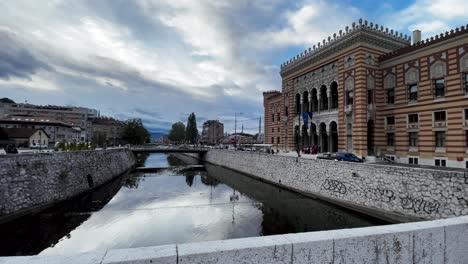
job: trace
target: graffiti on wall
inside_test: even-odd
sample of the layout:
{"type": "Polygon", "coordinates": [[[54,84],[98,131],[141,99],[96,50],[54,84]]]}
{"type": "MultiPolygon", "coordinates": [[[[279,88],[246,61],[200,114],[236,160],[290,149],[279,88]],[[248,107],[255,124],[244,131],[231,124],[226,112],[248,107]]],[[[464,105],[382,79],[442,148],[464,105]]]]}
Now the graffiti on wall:
{"type": "Polygon", "coordinates": [[[393,190],[377,188],[369,188],[364,192],[364,196],[369,199],[386,202],[390,202],[396,199],[396,198],[395,194],[393,190]]]}
{"type": "Polygon", "coordinates": [[[321,189],[331,191],[336,193],[345,194],[347,193],[347,189],[345,184],[342,182],[337,180],[331,179],[326,179],[322,185],[321,184],[321,189]]]}
{"type": "Polygon", "coordinates": [[[439,202],[435,201],[429,201],[425,200],[422,198],[416,198],[409,196],[405,196],[407,197],[400,197],[401,201],[401,205],[403,209],[412,210],[416,213],[425,213],[430,214],[434,212],[438,212],[438,210],[440,206],[439,202]]]}

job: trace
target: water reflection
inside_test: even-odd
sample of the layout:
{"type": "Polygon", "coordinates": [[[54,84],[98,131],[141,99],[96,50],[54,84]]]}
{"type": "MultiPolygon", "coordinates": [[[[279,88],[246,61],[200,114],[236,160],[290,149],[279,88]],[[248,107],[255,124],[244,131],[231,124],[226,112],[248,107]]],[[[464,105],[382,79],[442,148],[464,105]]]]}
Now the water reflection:
{"type": "MultiPolygon", "coordinates": [[[[50,254],[61,254],[82,252],[101,249],[136,247],[255,236],[375,225],[381,222],[302,196],[250,178],[220,167],[206,164],[206,171],[190,171],[182,173],[168,170],[157,173],[136,173],[113,182],[96,191],[40,214],[27,217],[10,224],[0,226],[3,241],[12,241],[7,247],[1,246],[0,251],[1,255],[50,254]],[[22,225],[26,228],[16,229],[22,225]]],[[[145,165],[153,167],[177,166],[187,164],[172,156],[154,154],[145,158],[145,165]]]]}

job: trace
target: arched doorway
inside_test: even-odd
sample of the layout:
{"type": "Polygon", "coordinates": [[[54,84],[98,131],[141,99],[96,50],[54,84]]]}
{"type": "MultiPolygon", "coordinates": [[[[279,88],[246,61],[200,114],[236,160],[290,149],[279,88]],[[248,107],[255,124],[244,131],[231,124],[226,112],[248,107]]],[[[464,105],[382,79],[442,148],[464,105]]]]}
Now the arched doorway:
{"type": "Polygon", "coordinates": [[[309,110],[309,95],[308,91],[304,91],[303,94],[303,99],[302,112],[308,112],[309,110]]]}
{"type": "Polygon", "coordinates": [[[317,112],[318,110],[318,104],[317,89],[313,88],[311,92],[312,98],[311,102],[312,106],[312,110],[313,112],[317,112]]]}
{"type": "Polygon", "coordinates": [[[328,104],[327,87],[324,85],[322,85],[320,89],[320,110],[328,110],[328,104]]]}
{"type": "Polygon", "coordinates": [[[369,120],[367,126],[367,149],[368,155],[375,155],[374,146],[374,122],[373,120],[369,120]]]}
{"type": "Polygon", "coordinates": [[[326,127],[325,123],[320,123],[319,128],[320,146],[320,152],[328,152],[328,137],[326,129],[326,127]]]}
{"type": "Polygon", "coordinates": [[[299,131],[299,127],[297,124],[294,128],[294,138],[295,148],[297,149],[299,147],[300,137],[299,131]]]}
{"type": "Polygon", "coordinates": [[[301,109],[300,110],[301,105],[300,98],[300,94],[296,94],[295,99],[295,108],[296,114],[299,114],[301,109]]]}
{"type": "Polygon", "coordinates": [[[310,128],[310,140],[311,146],[316,146],[318,145],[318,141],[317,130],[316,125],[313,123],[311,123],[310,128]]]}
{"type": "Polygon", "coordinates": [[[301,140],[302,138],[302,143],[301,147],[304,148],[308,146],[309,144],[309,137],[307,131],[307,125],[303,125],[302,128],[302,135],[301,140]]]}
{"type": "Polygon", "coordinates": [[[331,109],[337,109],[338,107],[338,86],[336,82],[332,82],[331,87],[330,85],[331,93],[331,109]]]}
{"type": "Polygon", "coordinates": [[[330,152],[337,152],[338,150],[338,138],[337,123],[334,121],[333,120],[330,124],[329,128],[330,138],[330,152]]]}

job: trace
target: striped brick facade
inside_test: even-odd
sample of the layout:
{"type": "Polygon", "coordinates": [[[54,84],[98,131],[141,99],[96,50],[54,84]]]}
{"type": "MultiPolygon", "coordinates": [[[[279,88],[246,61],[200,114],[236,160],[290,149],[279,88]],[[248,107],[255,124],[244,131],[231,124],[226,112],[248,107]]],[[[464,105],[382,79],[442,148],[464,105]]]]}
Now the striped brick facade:
{"type": "MultiPolygon", "coordinates": [[[[279,146],[287,151],[308,145],[318,145],[323,151],[350,151],[359,156],[387,155],[399,162],[456,167],[468,167],[468,109],[468,93],[465,87],[465,79],[468,72],[468,28],[463,27],[411,45],[408,37],[370,23],[360,21],[352,27],[317,46],[302,53],[281,66],[282,92],[273,94],[264,93],[265,119],[265,143],[271,143],[271,128],[282,130],[282,137],[279,146]],[[329,108],[313,112],[315,117],[305,126],[300,120],[300,114],[295,111],[298,103],[301,111],[311,111],[312,107],[305,97],[325,86],[330,95],[330,79],[338,85],[338,110],[329,108]],[[272,110],[269,105],[280,104],[281,122],[270,123],[272,110]],[[318,74],[326,75],[330,69],[335,69],[327,80],[320,79],[318,74]],[[331,136],[337,123],[337,136],[331,136]],[[395,96],[391,104],[392,91],[395,96]],[[337,149],[332,141],[336,139],[337,149]],[[288,116],[284,110],[288,107],[288,116]],[[312,139],[318,133],[317,140],[312,139]]],[[[319,105],[323,103],[319,96],[319,105]]]]}

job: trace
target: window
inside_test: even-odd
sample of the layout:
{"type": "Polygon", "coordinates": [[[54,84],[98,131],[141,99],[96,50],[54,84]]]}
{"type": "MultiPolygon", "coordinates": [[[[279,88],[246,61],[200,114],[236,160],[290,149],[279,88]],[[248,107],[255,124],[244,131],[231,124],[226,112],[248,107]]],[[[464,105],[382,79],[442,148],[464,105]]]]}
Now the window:
{"type": "Polygon", "coordinates": [[[277,144],[280,144],[280,137],[277,137],[277,144]]]}
{"type": "Polygon", "coordinates": [[[468,161],[466,161],[466,167],[468,170],[468,161]]]}
{"type": "Polygon", "coordinates": [[[467,121],[468,119],[468,109],[464,109],[464,120],[467,121]]]}
{"type": "Polygon", "coordinates": [[[394,104],[395,93],[395,89],[393,88],[389,89],[387,89],[386,91],[387,95],[386,93],[386,103],[389,104],[394,104]]]}
{"type": "Polygon", "coordinates": [[[412,84],[408,86],[408,98],[410,102],[416,102],[418,99],[418,85],[416,84],[412,84]]]}
{"type": "Polygon", "coordinates": [[[277,132],[280,133],[280,128],[277,128],[277,132]]]}
{"type": "Polygon", "coordinates": [[[270,115],[272,116],[272,122],[275,122],[275,118],[274,114],[270,115]]]}
{"type": "Polygon", "coordinates": [[[465,145],[468,149],[468,130],[465,130],[465,145]]]}
{"type": "Polygon", "coordinates": [[[464,76],[464,90],[465,94],[468,94],[468,73],[465,73],[464,76]]]}
{"type": "Polygon", "coordinates": [[[445,131],[436,131],[435,134],[435,139],[436,147],[445,147],[445,131]]]}
{"type": "Polygon", "coordinates": [[[271,137],[271,144],[274,144],[274,137],[271,137]]]}
{"type": "Polygon", "coordinates": [[[395,120],[394,116],[389,116],[385,119],[387,120],[387,125],[393,125],[395,124],[395,120]]]}
{"type": "Polygon", "coordinates": [[[272,128],[272,133],[274,133],[274,128],[272,128]]]}
{"type": "Polygon", "coordinates": [[[418,163],[418,158],[410,157],[409,160],[409,164],[412,164],[417,165],[418,163]]]}
{"type": "Polygon", "coordinates": [[[368,104],[373,104],[373,90],[367,90],[367,98],[368,104]]]}
{"type": "Polygon", "coordinates": [[[417,147],[418,145],[418,132],[410,132],[409,135],[409,146],[413,147],[417,147]]]}
{"type": "Polygon", "coordinates": [[[394,146],[395,144],[395,137],[394,133],[387,133],[387,146],[394,146]]]}
{"type": "Polygon", "coordinates": [[[436,97],[444,97],[445,95],[445,83],[444,79],[436,79],[438,80],[434,80],[435,96],[436,97]]]}
{"type": "Polygon", "coordinates": [[[418,123],[418,114],[409,114],[408,117],[408,123],[418,123]]]}
{"type": "Polygon", "coordinates": [[[346,104],[348,105],[352,105],[353,103],[353,91],[347,91],[346,94],[346,104]]]}
{"type": "Polygon", "coordinates": [[[288,116],[289,115],[288,106],[286,106],[285,109],[285,115],[288,116]]]}
{"type": "Polygon", "coordinates": [[[435,166],[447,167],[446,166],[446,160],[442,159],[435,159],[435,166]]]}
{"type": "Polygon", "coordinates": [[[437,122],[445,122],[446,120],[446,112],[444,111],[437,111],[439,112],[434,112],[434,121],[437,122]]]}

